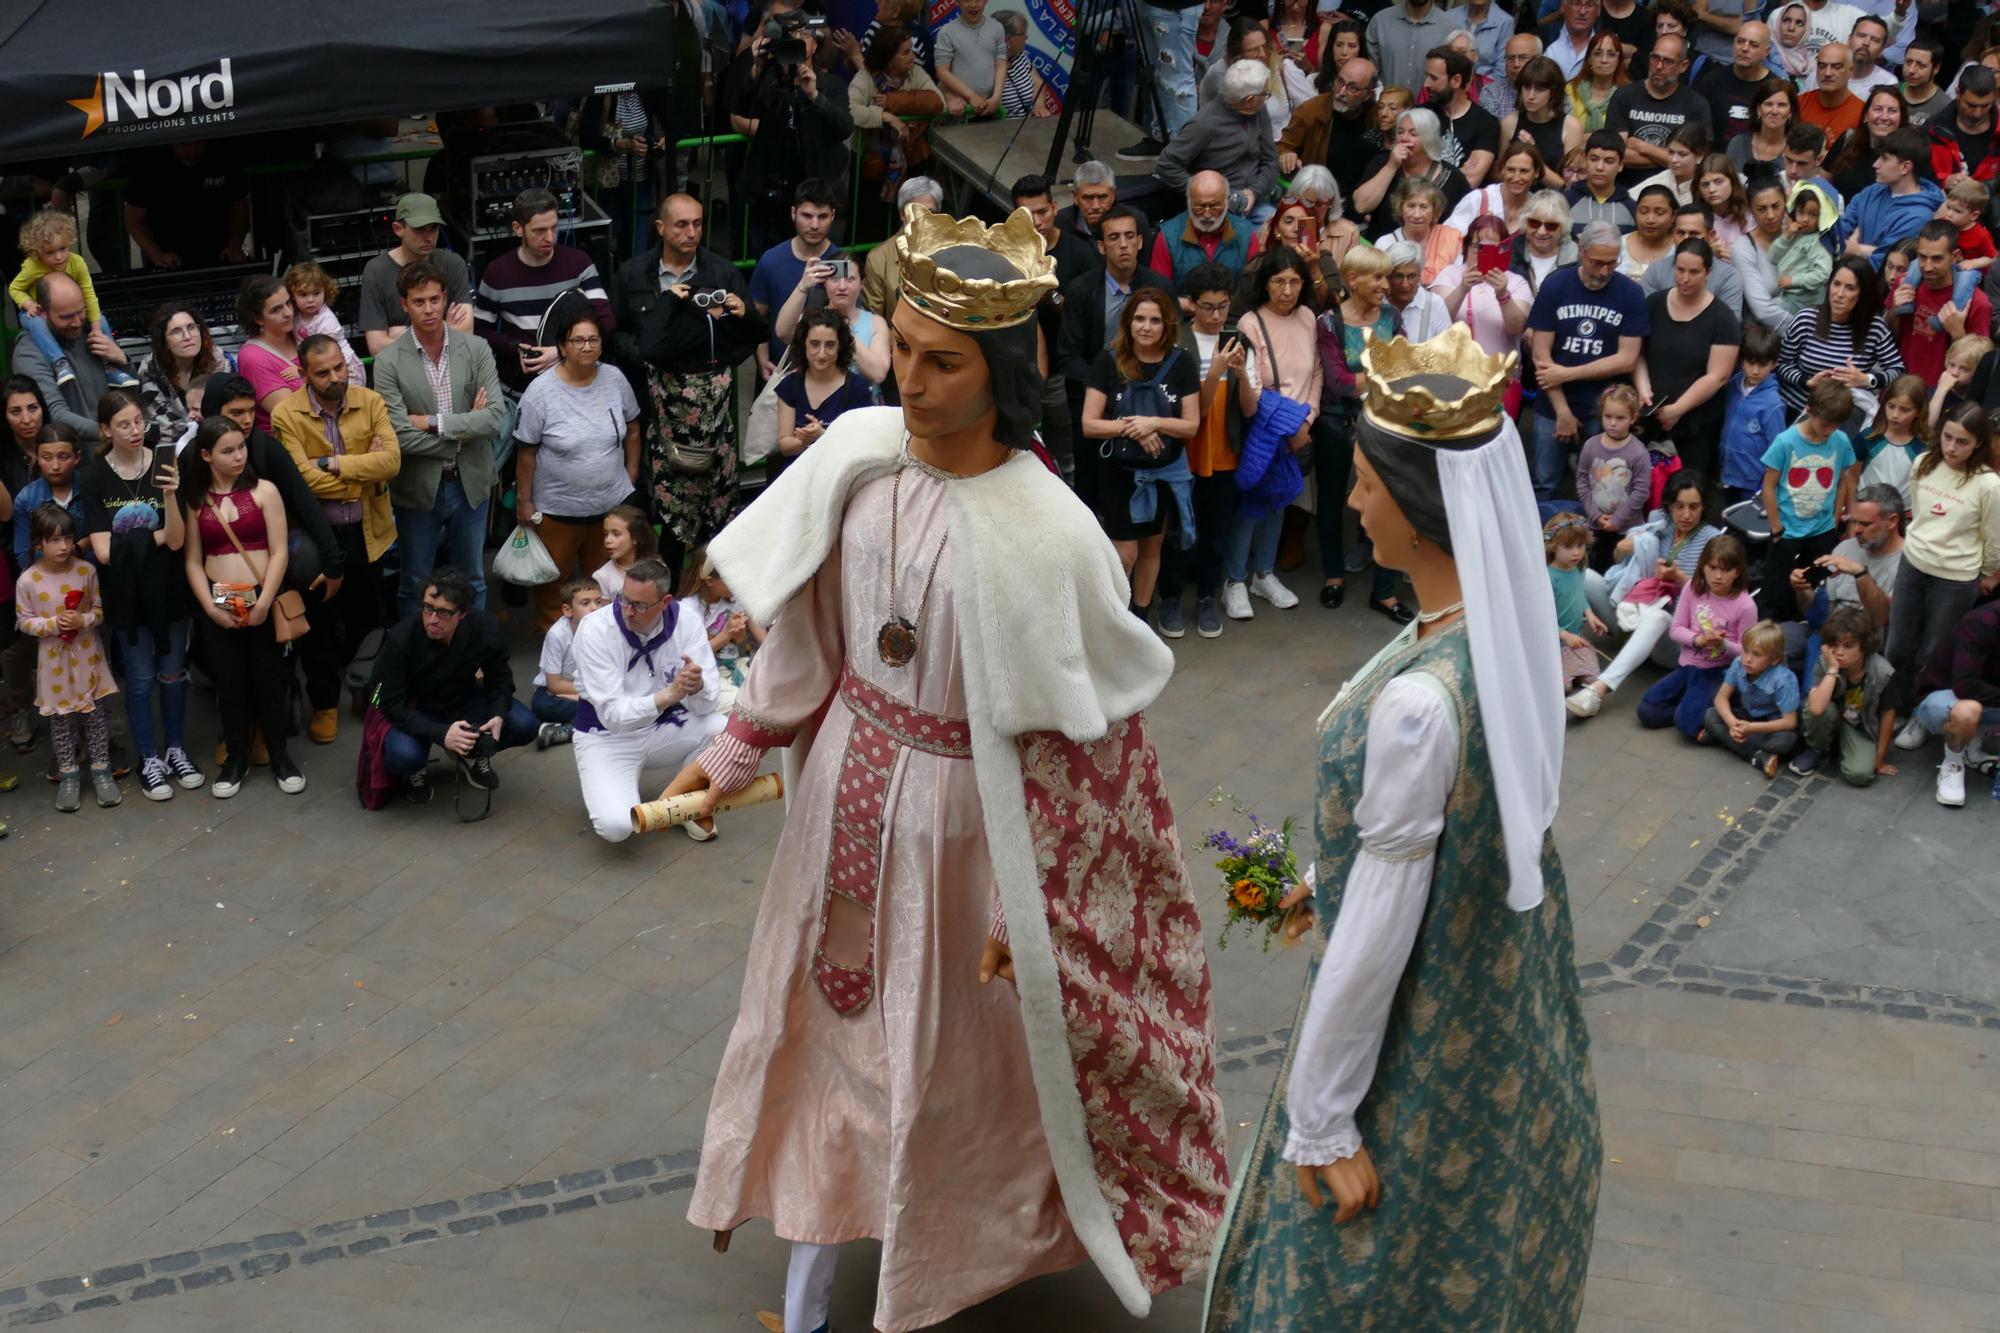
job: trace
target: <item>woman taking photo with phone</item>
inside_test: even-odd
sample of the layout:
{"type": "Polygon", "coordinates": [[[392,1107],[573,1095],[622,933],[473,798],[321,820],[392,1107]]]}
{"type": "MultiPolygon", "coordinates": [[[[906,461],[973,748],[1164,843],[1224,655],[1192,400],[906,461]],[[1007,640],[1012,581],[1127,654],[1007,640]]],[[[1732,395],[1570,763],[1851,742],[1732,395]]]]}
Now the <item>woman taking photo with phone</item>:
{"type": "Polygon", "coordinates": [[[79,473],[78,485],[84,500],[83,534],[100,575],[104,639],[118,673],[144,795],[157,802],[172,798],[175,783],[192,791],[206,780],[186,749],[187,653],[190,629],[181,553],[185,543],[184,519],[178,499],[178,472],[170,445],[154,450],[144,447],[148,428],[139,396],[128,389],[111,389],[101,399],[97,411],[101,444],[98,456],[79,473]],[[157,697],[160,729],[155,731],[154,701],[157,697]]]}
{"type": "MultiPolygon", "coordinates": [[[[793,291],[772,321],[775,335],[790,345],[811,301],[811,293],[816,285],[824,291],[824,306],[814,307],[834,310],[848,324],[854,345],[853,367],[872,384],[881,384],[887,377],[890,366],[888,322],[859,304],[862,281],[860,268],[850,256],[828,256],[808,264],[805,283],[793,291]]],[[[800,364],[794,352],[791,366],[797,370],[800,364]]]]}

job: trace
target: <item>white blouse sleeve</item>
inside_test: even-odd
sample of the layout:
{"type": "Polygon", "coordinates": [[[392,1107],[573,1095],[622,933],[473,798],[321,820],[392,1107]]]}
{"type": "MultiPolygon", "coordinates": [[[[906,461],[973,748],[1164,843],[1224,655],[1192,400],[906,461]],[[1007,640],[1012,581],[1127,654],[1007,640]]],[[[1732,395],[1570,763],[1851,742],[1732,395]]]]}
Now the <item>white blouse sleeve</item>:
{"type": "Polygon", "coordinates": [[[1377,698],[1370,715],[1362,795],[1355,812],[1362,847],[1349,873],[1331,936],[1316,978],[1287,1089],[1291,1126],[1282,1156],[1289,1162],[1321,1166],[1353,1155],[1362,1145],[1353,1115],[1372,1084],[1394,996],[1404,972],[1428,903],[1436,848],[1457,771],[1456,714],[1440,687],[1413,674],[1392,681],[1377,698]]]}

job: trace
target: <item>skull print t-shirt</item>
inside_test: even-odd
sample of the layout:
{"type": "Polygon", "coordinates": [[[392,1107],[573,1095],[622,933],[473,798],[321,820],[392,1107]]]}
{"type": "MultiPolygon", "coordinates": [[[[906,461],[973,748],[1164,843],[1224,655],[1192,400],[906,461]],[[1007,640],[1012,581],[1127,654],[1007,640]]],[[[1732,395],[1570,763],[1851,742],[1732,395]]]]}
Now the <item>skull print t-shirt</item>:
{"type": "Polygon", "coordinates": [[[1785,539],[1808,538],[1834,530],[1840,476],[1857,461],[1846,432],[1835,429],[1824,443],[1811,442],[1796,425],[1779,434],[1762,458],[1766,468],[1778,471],[1776,496],[1785,539]]]}

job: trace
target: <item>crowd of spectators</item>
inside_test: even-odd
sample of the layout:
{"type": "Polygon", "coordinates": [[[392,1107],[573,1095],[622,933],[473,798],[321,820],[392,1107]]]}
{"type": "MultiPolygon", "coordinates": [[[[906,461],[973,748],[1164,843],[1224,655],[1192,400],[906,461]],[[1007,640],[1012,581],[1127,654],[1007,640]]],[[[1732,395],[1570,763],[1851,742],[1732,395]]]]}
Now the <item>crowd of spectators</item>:
{"type": "MultiPolygon", "coordinates": [[[[1129,572],[1133,610],[1171,639],[1299,605],[1286,577],[1317,546],[1320,607],[1341,608],[1349,575],[1369,576],[1365,607],[1402,626],[1416,613],[1349,530],[1345,503],[1366,341],[1434,338],[1455,323],[1518,367],[1507,390],[1548,530],[1571,713],[1589,719],[1650,659],[1669,669],[1638,704],[1639,720],[1802,774],[1828,758],[1857,786],[1894,771],[1893,747],[1946,737],[1938,796],[1956,801],[2000,700],[1986,600],[2000,585],[1992,298],[2000,31],[1914,5],[1596,0],[1249,5],[1141,2],[1132,49],[1152,77],[1119,160],[1151,164],[1142,177],[1090,160],[1066,183],[1028,175],[1010,183],[1055,257],[1060,289],[1037,314],[1047,374],[1039,447],[1093,511],[1129,572]]],[[[331,315],[332,281],[311,262],[242,284],[239,345],[223,351],[193,308],[163,306],[148,330],[110,330],[64,211],[30,218],[11,295],[22,316],[0,457],[17,583],[63,548],[58,510],[78,535],[60,569],[103,618],[84,625],[20,611],[23,635],[0,656],[16,748],[63,711],[41,700],[34,661],[72,629],[104,638],[146,796],[202,784],[182,723],[189,653],[223,691],[219,796],[264,762],[285,792],[304,786],[291,713],[310,742],[331,743],[356,657],[374,657],[384,781],[421,800],[433,745],[489,792],[494,748],[575,740],[597,831],[619,839],[638,767],[697,742],[760,635],[702,583],[700,548],[741,505],[747,466],[772,479],[852,408],[893,401],[894,248],[872,243],[906,210],[953,204],[930,170],[937,118],[1047,115],[1058,107],[1015,12],[968,0],[937,29],[887,0],[861,35],[830,31],[793,0],[738,20],[716,101],[748,143],[727,188],[748,248],[707,244],[708,211],[645,168],[681,130],[628,94],[589,99],[583,126],[649,222],[605,268],[561,240],[557,199],[530,189],[511,212],[517,244],[471,270],[427,193],[396,202],[393,245],[362,269],[356,340],[331,315]],[[556,572],[533,595],[544,648],[532,705],[513,704],[485,585],[496,504],[537,535],[556,572]],[[179,614],[134,611],[138,579],[154,566],[178,572],[179,614]],[[629,645],[659,642],[664,659],[612,672],[629,645]],[[178,467],[128,448],[135,423],[178,467]],[[129,358],[112,334],[144,332],[151,350],[129,358]]],[[[189,149],[132,187],[126,226],[153,267],[241,256],[240,186],[189,149]]],[[[100,763],[97,729],[53,726],[65,772],[100,763]]]]}

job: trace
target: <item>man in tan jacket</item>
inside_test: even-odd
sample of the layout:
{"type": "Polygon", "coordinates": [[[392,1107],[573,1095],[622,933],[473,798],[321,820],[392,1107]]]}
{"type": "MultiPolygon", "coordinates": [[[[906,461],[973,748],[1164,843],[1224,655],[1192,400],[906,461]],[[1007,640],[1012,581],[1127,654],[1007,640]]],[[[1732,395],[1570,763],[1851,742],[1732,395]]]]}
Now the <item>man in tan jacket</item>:
{"type": "Polygon", "coordinates": [[[364,635],[388,622],[380,562],[396,538],[388,485],[401,471],[401,451],[382,396],[363,386],[349,384],[345,355],[335,338],[315,334],[300,347],[307,386],[287,396],[272,410],[272,429],[320,503],[342,558],[343,577],[326,579],[308,616],[312,626],[301,646],[312,715],[308,731],[312,740],[323,745],[336,739],[341,679],[364,635]]]}

